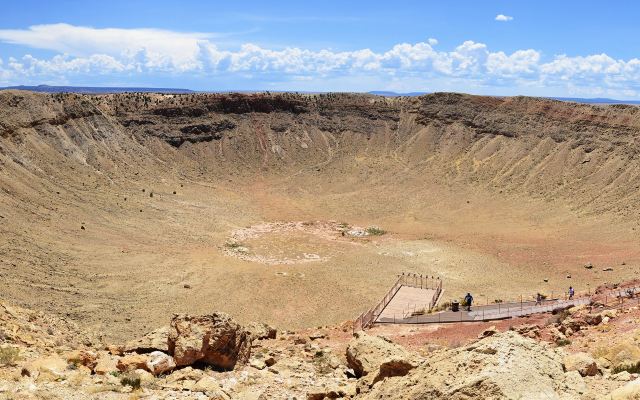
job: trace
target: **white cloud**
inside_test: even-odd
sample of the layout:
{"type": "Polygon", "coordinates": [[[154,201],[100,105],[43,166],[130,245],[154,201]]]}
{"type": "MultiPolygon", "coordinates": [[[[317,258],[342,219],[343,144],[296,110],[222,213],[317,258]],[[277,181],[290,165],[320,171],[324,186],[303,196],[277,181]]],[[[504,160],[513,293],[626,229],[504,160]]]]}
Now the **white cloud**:
{"type": "Polygon", "coordinates": [[[514,18],[512,16],[508,16],[503,14],[497,14],[495,18],[496,21],[505,22],[512,21],[514,18]]]}
{"type": "Polygon", "coordinates": [[[215,35],[202,33],[185,33],[154,29],[121,29],[113,28],[99,29],[88,27],[75,26],[61,23],[62,24],[38,25],[32,26],[26,30],[12,30],[4,29],[0,30],[0,40],[7,43],[24,45],[32,48],[50,50],[78,57],[86,57],[96,54],[102,54],[131,61],[142,58],[148,67],[161,68],[168,68],[180,70],[189,70],[196,66],[199,43],[210,39],[215,35]]]}
{"type": "Polygon", "coordinates": [[[602,54],[572,56],[560,55],[544,59],[539,50],[523,49],[508,53],[490,50],[485,44],[469,40],[449,51],[433,49],[438,40],[432,38],[416,43],[399,43],[384,51],[375,51],[366,48],[351,51],[313,50],[295,47],[272,49],[249,43],[243,44],[233,49],[221,49],[215,42],[215,35],[204,33],[183,33],[151,29],[98,29],[57,24],[36,26],[23,30],[0,30],[0,41],[54,51],[60,54],[44,59],[27,54],[19,58],[0,58],[0,82],[7,84],[31,82],[72,81],[80,75],[92,81],[91,77],[115,77],[119,82],[151,76],[164,76],[201,79],[197,82],[226,81],[229,85],[239,81],[256,82],[288,89],[287,83],[306,84],[309,88],[324,89],[329,81],[343,86],[341,90],[360,90],[354,82],[361,82],[366,90],[420,84],[424,86],[412,90],[470,90],[474,88],[524,88],[528,94],[533,90],[545,90],[617,93],[621,96],[636,96],[640,91],[640,59],[621,60],[602,54]]]}

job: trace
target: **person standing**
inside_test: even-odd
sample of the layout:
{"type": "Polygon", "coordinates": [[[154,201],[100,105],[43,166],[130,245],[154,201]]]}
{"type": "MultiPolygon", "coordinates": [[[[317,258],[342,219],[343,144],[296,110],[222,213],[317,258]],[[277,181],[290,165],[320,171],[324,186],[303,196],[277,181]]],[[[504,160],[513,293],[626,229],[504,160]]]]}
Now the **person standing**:
{"type": "Polygon", "coordinates": [[[573,287],[570,286],[569,291],[569,300],[573,299],[575,292],[573,288],[573,287]]]}
{"type": "Polygon", "coordinates": [[[471,294],[469,293],[467,293],[464,299],[467,307],[467,311],[471,311],[472,301],[473,303],[473,298],[471,294]]]}

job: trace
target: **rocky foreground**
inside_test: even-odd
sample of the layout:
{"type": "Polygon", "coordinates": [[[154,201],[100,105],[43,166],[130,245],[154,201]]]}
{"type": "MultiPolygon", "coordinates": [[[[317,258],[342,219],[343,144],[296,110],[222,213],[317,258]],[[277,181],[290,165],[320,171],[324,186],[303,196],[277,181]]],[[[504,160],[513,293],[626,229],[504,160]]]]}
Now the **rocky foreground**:
{"type": "Polygon", "coordinates": [[[619,310],[596,304],[564,310],[543,323],[512,325],[511,329],[501,332],[494,327],[485,330],[477,337],[451,347],[425,342],[418,349],[402,347],[384,336],[361,332],[344,342],[330,337],[338,332],[348,336],[349,327],[324,328],[306,332],[282,332],[259,322],[242,327],[226,314],[218,313],[202,316],[174,315],[169,325],[123,345],[105,345],[99,335],[80,331],[73,323],[41,313],[0,304],[0,399],[11,399],[314,399],[630,399],[640,398],[640,381],[638,374],[640,356],[638,320],[640,313],[637,306],[619,310]]]}

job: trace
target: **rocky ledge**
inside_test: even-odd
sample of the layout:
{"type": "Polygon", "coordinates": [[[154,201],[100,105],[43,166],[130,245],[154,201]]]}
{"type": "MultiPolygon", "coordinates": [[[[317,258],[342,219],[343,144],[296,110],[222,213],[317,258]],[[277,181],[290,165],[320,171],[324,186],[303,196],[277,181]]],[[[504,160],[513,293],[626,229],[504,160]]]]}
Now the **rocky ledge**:
{"type": "Polygon", "coordinates": [[[430,343],[422,352],[408,349],[383,336],[359,332],[349,339],[350,326],[318,329],[307,333],[280,331],[262,323],[254,323],[244,326],[225,313],[219,312],[200,316],[174,315],[168,325],[122,345],[105,345],[99,336],[85,333],[68,321],[40,313],[0,304],[0,398],[25,399],[267,399],[559,399],[634,399],[640,394],[640,385],[635,372],[615,368],[604,356],[599,358],[582,351],[569,351],[561,345],[568,335],[587,337],[590,330],[603,331],[603,327],[621,318],[617,311],[605,310],[597,313],[590,307],[571,308],[544,326],[520,325],[504,332],[492,327],[466,343],[447,347],[430,343]]]}

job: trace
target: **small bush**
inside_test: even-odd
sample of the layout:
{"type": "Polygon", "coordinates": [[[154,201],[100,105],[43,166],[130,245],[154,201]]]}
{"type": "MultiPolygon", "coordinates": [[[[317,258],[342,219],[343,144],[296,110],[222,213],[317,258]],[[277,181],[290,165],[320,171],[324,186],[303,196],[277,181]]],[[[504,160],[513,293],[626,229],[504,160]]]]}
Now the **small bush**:
{"type": "Polygon", "coordinates": [[[229,241],[225,243],[225,245],[226,247],[232,249],[236,249],[243,246],[242,245],[242,244],[238,242],[233,241],[229,241]]]}
{"type": "Polygon", "coordinates": [[[431,311],[432,312],[436,312],[449,310],[451,307],[451,303],[447,301],[448,302],[444,302],[439,305],[435,306],[431,311]]]}
{"type": "Polygon", "coordinates": [[[0,365],[13,365],[19,358],[19,354],[20,350],[16,347],[12,347],[8,346],[9,347],[4,347],[0,348],[0,365]]]}
{"type": "Polygon", "coordinates": [[[123,387],[124,386],[130,386],[134,389],[132,390],[136,390],[140,389],[141,385],[141,380],[139,376],[135,374],[128,374],[124,376],[123,376],[120,381],[123,387]]]}
{"type": "Polygon", "coordinates": [[[616,366],[612,368],[612,374],[616,374],[621,372],[626,371],[632,374],[639,373],[640,373],[640,362],[638,362],[634,364],[629,364],[616,366]]]}
{"type": "Polygon", "coordinates": [[[388,232],[380,228],[376,227],[369,227],[364,231],[370,235],[374,236],[378,236],[383,235],[388,232]]]}
{"type": "Polygon", "coordinates": [[[560,339],[556,341],[556,344],[559,346],[565,346],[571,344],[571,341],[567,339],[560,339]]]}

